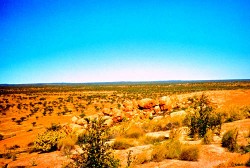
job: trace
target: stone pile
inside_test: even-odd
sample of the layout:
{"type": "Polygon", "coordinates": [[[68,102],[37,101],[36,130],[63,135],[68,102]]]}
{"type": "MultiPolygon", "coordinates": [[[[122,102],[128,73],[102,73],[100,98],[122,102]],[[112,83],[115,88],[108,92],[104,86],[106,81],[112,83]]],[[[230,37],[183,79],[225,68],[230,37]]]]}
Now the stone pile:
{"type": "MultiPolygon", "coordinates": [[[[181,111],[177,109],[184,108],[188,105],[185,101],[181,102],[169,96],[164,96],[156,100],[149,98],[145,98],[137,101],[135,100],[125,100],[118,110],[118,108],[103,108],[100,114],[87,117],[89,118],[93,118],[100,117],[100,116],[106,120],[104,125],[111,126],[116,123],[123,121],[124,119],[129,120],[137,117],[144,118],[152,118],[156,117],[161,116],[164,114],[169,114],[172,116],[181,115],[185,115],[186,113],[185,111],[181,111]],[[174,109],[178,111],[180,112],[173,112],[174,109]]],[[[75,116],[71,118],[72,124],[71,122],[70,126],[71,129],[78,134],[81,134],[85,128],[87,123],[84,118],[83,118],[75,116]]]]}

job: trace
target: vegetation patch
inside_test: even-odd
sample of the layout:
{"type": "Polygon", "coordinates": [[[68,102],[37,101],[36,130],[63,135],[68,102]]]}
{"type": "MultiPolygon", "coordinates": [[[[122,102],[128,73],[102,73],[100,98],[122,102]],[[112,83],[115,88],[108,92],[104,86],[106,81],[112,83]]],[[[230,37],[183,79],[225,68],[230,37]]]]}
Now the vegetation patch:
{"type": "Polygon", "coordinates": [[[122,150],[135,146],[134,141],[134,139],[129,138],[125,138],[120,137],[116,138],[113,145],[112,144],[112,148],[118,150],[122,150]]]}
{"type": "Polygon", "coordinates": [[[213,110],[213,105],[210,101],[206,95],[202,94],[199,98],[195,96],[196,97],[189,98],[190,106],[191,107],[187,110],[188,114],[185,119],[185,123],[190,129],[190,134],[192,137],[196,137],[196,136],[200,137],[204,137],[204,136],[209,128],[210,129],[215,130],[216,129],[220,131],[222,123],[221,115],[213,110]]]}
{"type": "Polygon", "coordinates": [[[181,153],[179,157],[180,160],[193,161],[198,161],[199,155],[199,146],[195,145],[183,145],[182,148],[181,153]]]}
{"type": "Polygon", "coordinates": [[[101,118],[98,119],[96,118],[92,120],[86,118],[87,124],[86,133],[82,136],[80,142],[79,140],[79,144],[82,148],[84,153],[80,154],[77,158],[73,158],[75,162],[70,165],[73,167],[86,167],[95,168],[110,167],[115,168],[119,166],[119,160],[115,158],[112,151],[110,146],[107,142],[108,133],[109,129],[104,125],[105,120],[101,118]]]}
{"type": "Polygon", "coordinates": [[[228,131],[223,135],[222,140],[222,147],[226,147],[229,151],[234,152],[234,151],[238,151],[239,147],[237,143],[238,131],[237,127],[236,129],[232,129],[228,131]]]}

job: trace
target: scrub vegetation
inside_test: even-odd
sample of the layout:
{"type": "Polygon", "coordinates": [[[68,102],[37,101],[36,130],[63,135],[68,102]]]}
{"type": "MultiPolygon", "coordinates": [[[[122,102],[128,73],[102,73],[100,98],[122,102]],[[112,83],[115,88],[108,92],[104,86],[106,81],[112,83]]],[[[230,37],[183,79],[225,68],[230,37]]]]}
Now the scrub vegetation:
{"type": "Polygon", "coordinates": [[[54,164],[62,164],[63,159],[63,167],[121,167],[146,166],[155,162],[159,163],[174,159],[194,162],[200,164],[206,148],[211,148],[215,146],[221,150],[225,149],[225,153],[234,152],[240,155],[237,163],[224,163],[218,162],[217,166],[238,164],[245,165],[250,164],[245,155],[249,154],[249,124],[243,127],[237,127],[237,122],[248,121],[250,117],[250,105],[248,100],[250,85],[249,81],[211,81],[207,82],[192,82],[166,83],[162,82],[150,83],[128,83],[94,84],[35,85],[0,86],[0,125],[0,144],[1,150],[0,157],[1,163],[22,165],[22,156],[26,155],[34,165],[49,167],[37,158],[31,158],[36,154],[41,157],[58,153],[62,160],[54,161],[54,164]],[[236,92],[246,96],[239,101],[234,97],[238,94],[231,94],[231,99],[220,98],[220,92],[224,95],[230,92],[236,92]],[[11,159],[15,162],[9,163],[7,159],[11,159]],[[235,127],[231,127],[231,122],[235,123],[235,127]],[[226,105],[223,101],[229,101],[226,105]]]}

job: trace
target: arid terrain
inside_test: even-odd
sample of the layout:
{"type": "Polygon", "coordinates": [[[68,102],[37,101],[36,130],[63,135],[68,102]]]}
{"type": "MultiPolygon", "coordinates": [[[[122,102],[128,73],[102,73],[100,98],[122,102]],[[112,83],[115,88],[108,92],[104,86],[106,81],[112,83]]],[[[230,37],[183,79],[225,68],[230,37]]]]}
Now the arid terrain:
{"type": "Polygon", "coordinates": [[[163,83],[129,84],[81,85],[28,85],[4,86],[0,87],[0,133],[1,137],[0,144],[0,166],[5,167],[65,167],[77,153],[80,149],[77,143],[73,144],[69,151],[59,147],[54,150],[44,152],[33,150],[34,143],[39,135],[43,134],[52,124],[60,125],[65,132],[79,136],[84,135],[85,124],[84,117],[91,117],[89,118],[101,117],[106,119],[105,125],[111,130],[110,137],[108,142],[113,146],[115,157],[120,160],[121,167],[158,167],[162,168],[169,167],[213,167],[217,166],[224,167],[237,166],[246,167],[246,163],[249,162],[250,108],[250,81],[246,82],[221,82],[193,83],[175,83],[167,84],[163,83]],[[203,138],[190,138],[189,133],[189,127],[184,124],[185,116],[187,116],[193,107],[192,100],[197,100],[190,98],[199,97],[206,94],[213,110],[216,114],[220,114],[221,127],[218,132],[213,132],[212,138],[212,142],[208,144],[203,144],[203,138]],[[189,161],[174,156],[172,160],[167,158],[161,159],[152,159],[154,151],[159,144],[170,141],[175,130],[179,130],[178,141],[185,146],[194,145],[199,149],[199,155],[197,161],[189,161]],[[226,148],[221,146],[223,134],[230,130],[238,128],[237,143],[244,151],[231,152],[226,148]],[[128,133],[130,129],[136,132],[140,128],[142,133],[138,133],[138,137],[133,137],[128,133]],[[154,137],[156,142],[151,142],[153,138],[146,137],[154,137]],[[129,141],[126,147],[124,141],[129,141]],[[125,133],[121,131],[126,129],[125,133]],[[127,155],[131,152],[131,156],[127,155]]]}

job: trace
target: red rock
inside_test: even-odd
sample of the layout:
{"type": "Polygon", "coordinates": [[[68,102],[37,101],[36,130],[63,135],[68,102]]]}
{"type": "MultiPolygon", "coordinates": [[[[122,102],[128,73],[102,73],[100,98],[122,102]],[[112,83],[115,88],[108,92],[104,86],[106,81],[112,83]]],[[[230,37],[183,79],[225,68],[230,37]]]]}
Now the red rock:
{"type": "Polygon", "coordinates": [[[156,107],[156,101],[152,99],[148,98],[146,98],[138,101],[138,105],[140,109],[152,109],[155,105],[156,107]]]}
{"type": "Polygon", "coordinates": [[[161,97],[159,100],[159,105],[161,110],[164,111],[171,111],[172,109],[172,101],[170,97],[168,96],[163,96],[165,97],[161,97]]]}

